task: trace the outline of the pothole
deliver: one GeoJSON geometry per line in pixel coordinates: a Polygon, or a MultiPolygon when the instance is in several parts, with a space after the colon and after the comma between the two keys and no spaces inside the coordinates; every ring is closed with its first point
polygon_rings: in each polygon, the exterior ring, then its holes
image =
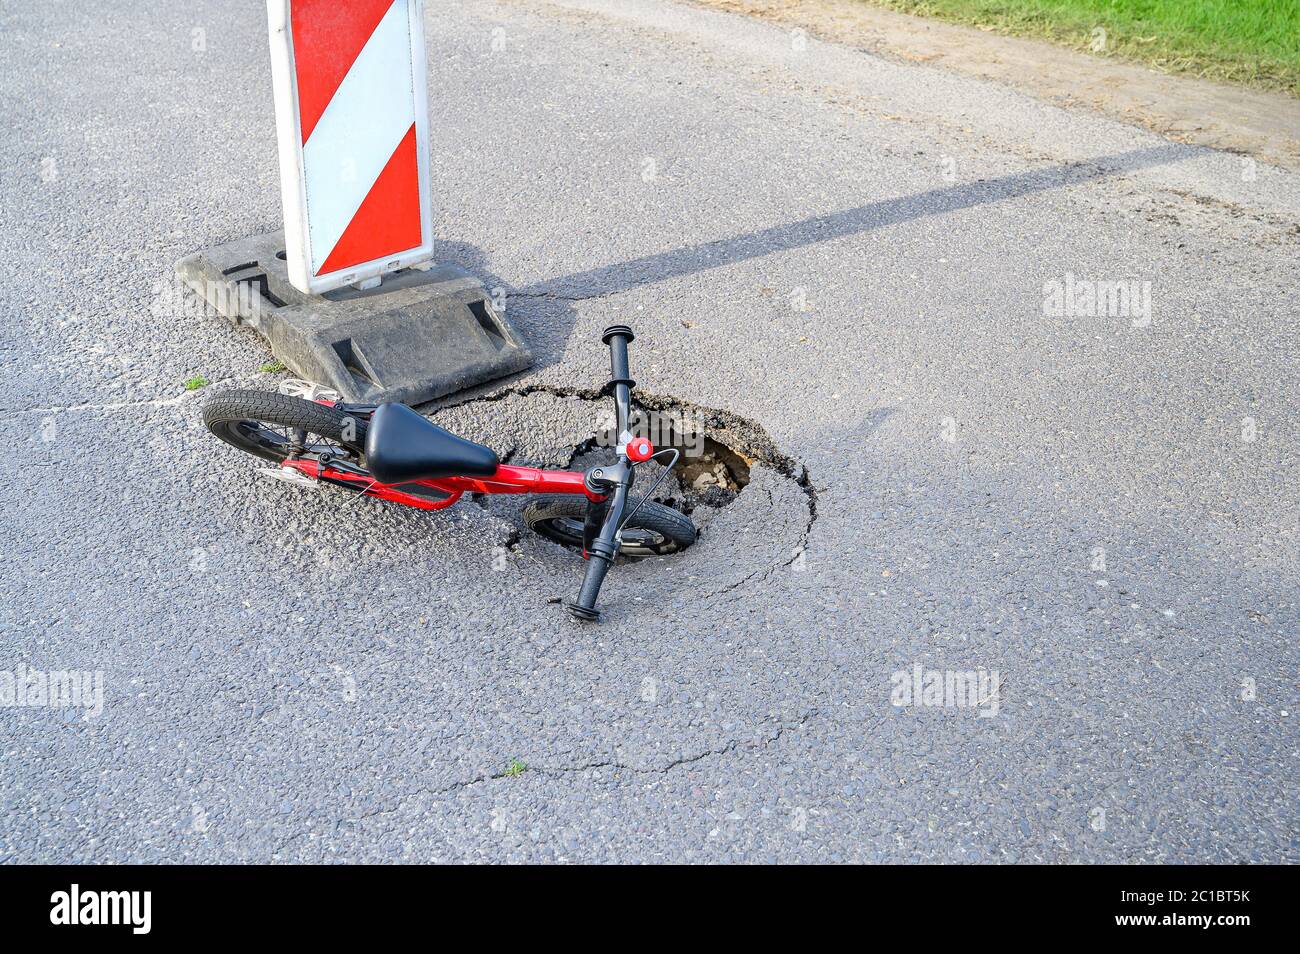
{"type": "MultiPolygon", "coordinates": [[[[700,530],[700,541],[682,556],[698,551],[736,554],[739,545],[764,567],[792,562],[801,553],[816,515],[816,497],[804,466],[779,450],[760,425],[729,412],[639,391],[634,394],[633,433],[649,438],[657,450],[672,447],[682,452],[678,462],[653,493],[653,498],[689,514],[700,530]],[[721,546],[714,544],[717,537],[729,538],[721,546]]],[[[455,433],[492,447],[504,463],[533,467],[580,470],[612,459],[614,443],[612,401],[598,392],[533,386],[511,389],[441,408],[430,415],[435,422],[455,433]]],[[[517,529],[520,499],[503,495],[477,498],[481,507],[517,529]]],[[[638,467],[634,496],[644,493],[663,472],[663,466],[653,462],[638,467]]],[[[511,546],[521,538],[510,533],[511,546]]]]}
{"type": "MultiPolygon", "coordinates": [[[[637,467],[637,483],[632,492],[643,493],[647,488],[657,485],[651,498],[693,516],[697,509],[720,509],[732,503],[749,482],[752,462],[715,439],[702,436],[684,439],[675,433],[667,443],[655,443],[656,450],[677,449],[680,454],[670,474],[664,475],[665,466],[656,461],[648,462],[637,467]]],[[[569,467],[576,470],[583,470],[609,459],[610,437],[607,433],[597,446],[575,453],[569,467]]],[[[644,429],[633,423],[635,436],[646,436],[639,432],[644,429]]]]}

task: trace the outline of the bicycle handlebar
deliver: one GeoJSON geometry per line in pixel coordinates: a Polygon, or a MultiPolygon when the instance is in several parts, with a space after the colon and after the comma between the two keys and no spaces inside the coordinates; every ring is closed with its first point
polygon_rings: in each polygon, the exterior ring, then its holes
{"type": "Polygon", "coordinates": [[[589,562],[577,600],[565,604],[569,614],[582,621],[596,621],[600,616],[595,607],[600,588],[619,547],[617,536],[634,476],[635,465],[626,456],[626,443],[629,438],[630,392],[635,383],[630,377],[627,345],[635,339],[632,329],[625,325],[612,325],[603,330],[602,341],[609,346],[611,357],[611,379],[616,415],[617,444],[620,456],[615,465],[603,469],[602,483],[609,491],[598,535],[591,541],[587,555],[589,562]]]}
{"type": "Polygon", "coordinates": [[[630,434],[628,429],[630,414],[630,390],[636,383],[630,378],[628,351],[628,344],[635,339],[631,328],[625,325],[614,325],[606,328],[602,335],[602,341],[610,348],[611,364],[611,377],[608,386],[612,388],[615,403],[617,443],[621,450],[630,434]]]}
{"type": "Polygon", "coordinates": [[[614,325],[606,328],[602,335],[602,341],[609,346],[611,353],[612,382],[624,381],[630,385],[634,385],[629,376],[629,362],[627,345],[635,339],[632,329],[625,325],[614,325]]]}

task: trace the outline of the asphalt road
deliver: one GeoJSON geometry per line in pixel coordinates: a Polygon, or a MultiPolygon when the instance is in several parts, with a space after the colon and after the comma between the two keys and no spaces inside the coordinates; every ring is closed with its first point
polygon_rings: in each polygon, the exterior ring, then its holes
{"type": "Polygon", "coordinates": [[[1297,553],[1297,177],[916,64],[893,62],[737,17],[664,2],[431,2],[429,25],[438,252],[507,290],[510,314],[537,352],[537,396],[454,410],[486,442],[566,436],[570,389],[598,386],[608,370],[598,331],[614,321],[634,324],[633,373],[643,388],[753,420],[808,473],[812,492],[766,467],[688,554],[613,572],[600,629],[578,629],[547,598],[572,592],[582,568],[572,556],[522,531],[515,508],[471,504],[433,516],[256,480],[247,461],[207,435],[184,379],[274,387],[258,338],[165,304],[172,263],[195,249],[279,226],[278,184],[263,3],[0,3],[1,139],[0,400],[7,506],[0,520],[0,671],[102,671],[103,710],[0,706],[0,861],[1296,861],[1297,553]],[[893,689],[920,670],[997,672],[999,695],[980,707],[894,703],[893,689]],[[1134,280],[1134,306],[1121,315],[1045,307],[1045,285],[1134,280]]]}

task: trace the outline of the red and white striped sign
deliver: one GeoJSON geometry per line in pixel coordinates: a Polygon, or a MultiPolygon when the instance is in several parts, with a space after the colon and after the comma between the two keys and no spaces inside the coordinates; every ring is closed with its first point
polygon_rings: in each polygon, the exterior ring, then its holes
{"type": "Polygon", "coordinates": [[[427,109],[422,0],[268,0],[288,273],[293,284],[304,292],[317,293],[362,281],[431,258],[427,109]]]}

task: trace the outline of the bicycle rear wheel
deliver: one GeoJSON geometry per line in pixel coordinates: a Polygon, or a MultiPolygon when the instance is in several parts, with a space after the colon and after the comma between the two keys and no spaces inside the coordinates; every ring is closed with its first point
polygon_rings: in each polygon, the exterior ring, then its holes
{"type": "Polygon", "coordinates": [[[232,390],[215,396],[205,404],[203,412],[204,423],[212,433],[227,443],[252,455],[278,464],[295,452],[301,457],[316,459],[327,456],[359,466],[363,462],[366,433],[366,421],[329,406],[282,394],[248,390],[232,390]]]}

